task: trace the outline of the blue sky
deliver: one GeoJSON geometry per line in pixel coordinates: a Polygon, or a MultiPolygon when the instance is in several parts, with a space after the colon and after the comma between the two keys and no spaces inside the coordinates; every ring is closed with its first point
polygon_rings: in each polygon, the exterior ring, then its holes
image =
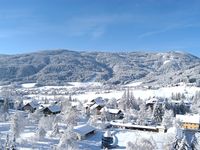
{"type": "Polygon", "coordinates": [[[0,53],[12,54],[32,52],[34,51],[52,49],[61,49],[97,51],[137,51],[141,50],[146,51],[169,51],[173,50],[186,51],[194,54],[200,57],[200,10],[200,1],[196,0],[0,0],[0,53]]]}

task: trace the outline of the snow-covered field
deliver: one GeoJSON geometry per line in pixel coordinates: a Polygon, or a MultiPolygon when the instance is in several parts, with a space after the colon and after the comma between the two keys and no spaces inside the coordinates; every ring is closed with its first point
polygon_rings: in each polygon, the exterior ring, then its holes
{"type": "MultiPolygon", "coordinates": [[[[163,97],[170,98],[172,95],[172,93],[176,94],[177,93],[184,93],[188,98],[194,95],[196,91],[200,91],[200,87],[188,86],[185,84],[181,84],[178,86],[160,87],[162,88],[156,89],[137,88],[137,86],[141,84],[141,82],[137,82],[135,83],[131,83],[124,86],[124,88],[128,88],[129,86],[130,91],[133,93],[134,97],[143,99],[145,100],[151,97],[163,97]]],[[[38,88],[40,89],[40,90],[44,88],[47,89],[58,89],[65,88],[69,90],[73,88],[87,88],[88,86],[91,88],[86,91],[84,91],[84,92],[72,95],[73,98],[76,98],[82,101],[86,100],[90,100],[95,98],[100,97],[112,99],[113,98],[117,99],[121,98],[124,93],[124,90],[117,90],[113,89],[108,91],[108,90],[101,89],[102,86],[103,87],[101,83],[94,82],[84,83],[74,82],[69,83],[73,86],[60,86],[62,87],[56,86],[47,86],[38,88]],[[96,91],[92,89],[94,87],[96,87],[101,88],[98,90],[96,90],[96,91]]],[[[55,95],[52,95],[39,94],[35,95],[36,94],[31,94],[28,96],[32,97],[41,98],[49,98],[51,99],[55,98],[55,95]]],[[[69,96],[67,95],[60,95],[61,96],[69,96]]],[[[60,96],[58,95],[56,95],[56,96],[60,96]]]]}

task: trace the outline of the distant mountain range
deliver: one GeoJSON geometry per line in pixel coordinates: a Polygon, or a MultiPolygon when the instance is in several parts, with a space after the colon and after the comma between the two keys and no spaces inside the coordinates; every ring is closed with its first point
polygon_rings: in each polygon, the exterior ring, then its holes
{"type": "Polygon", "coordinates": [[[200,83],[200,58],[187,53],[177,52],[156,53],[154,52],[122,52],[118,53],[102,52],[80,52],[64,50],[54,50],[50,51],[44,51],[26,54],[14,55],[0,55],[0,84],[20,83],[35,82],[45,85],[64,85],[71,81],[79,81],[83,82],[92,81],[97,81],[105,83],[120,84],[125,84],[134,81],[141,81],[145,84],[154,85],[161,85],[172,84],[182,82],[188,82],[192,83],[195,82],[200,83]]]}

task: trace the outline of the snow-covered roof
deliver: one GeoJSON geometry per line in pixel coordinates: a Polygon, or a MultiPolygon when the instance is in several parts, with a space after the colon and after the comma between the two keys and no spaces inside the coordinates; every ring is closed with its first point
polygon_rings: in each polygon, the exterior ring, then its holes
{"type": "Polygon", "coordinates": [[[179,104],[183,102],[183,103],[187,105],[191,105],[191,102],[188,100],[181,101],[179,100],[171,100],[172,103],[176,103],[179,104]]]}
{"type": "Polygon", "coordinates": [[[94,102],[89,101],[83,104],[84,107],[88,107],[94,104],[94,102]]]}
{"type": "Polygon", "coordinates": [[[105,101],[102,97],[98,97],[96,98],[91,100],[87,102],[89,104],[94,103],[99,105],[103,105],[101,106],[105,105],[105,101]]]}
{"type": "Polygon", "coordinates": [[[176,115],[176,120],[180,120],[182,122],[189,123],[193,123],[200,124],[200,116],[198,115],[176,115]]]}
{"type": "Polygon", "coordinates": [[[82,136],[83,136],[91,132],[96,130],[97,129],[87,124],[85,124],[83,125],[75,126],[73,130],[75,132],[81,135],[82,136]]]}
{"type": "Polygon", "coordinates": [[[36,108],[40,105],[36,102],[34,101],[30,101],[32,102],[28,103],[32,106],[30,107],[36,108]]]}
{"type": "Polygon", "coordinates": [[[29,104],[32,108],[38,108],[39,106],[38,102],[34,101],[30,101],[26,103],[25,104],[25,105],[29,104]]]}
{"type": "Polygon", "coordinates": [[[122,110],[118,109],[114,109],[105,107],[101,109],[100,112],[103,112],[104,110],[112,114],[117,114],[122,110]]]}
{"type": "Polygon", "coordinates": [[[91,106],[90,109],[92,110],[98,107],[100,105],[95,104],[91,106]]]}
{"type": "Polygon", "coordinates": [[[155,103],[160,100],[157,98],[152,98],[148,100],[147,99],[146,104],[153,103],[155,103]]]}
{"type": "Polygon", "coordinates": [[[122,110],[118,109],[113,109],[109,108],[106,110],[110,113],[115,114],[117,114],[122,110]]]}
{"type": "Polygon", "coordinates": [[[111,121],[110,123],[111,125],[115,125],[123,127],[131,127],[145,129],[150,129],[155,130],[158,128],[155,126],[150,126],[140,125],[136,125],[129,123],[123,123],[111,121]]]}
{"type": "Polygon", "coordinates": [[[51,112],[57,112],[61,111],[61,106],[57,105],[53,105],[48,107],[51,112]]]}

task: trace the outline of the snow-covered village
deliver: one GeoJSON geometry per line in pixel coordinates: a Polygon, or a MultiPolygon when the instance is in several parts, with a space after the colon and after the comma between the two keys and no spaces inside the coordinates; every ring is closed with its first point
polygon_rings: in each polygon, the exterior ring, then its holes
{"type": "Polygon", "coordinates": [[[112,86],[106,85],[96,82],[87,82],[83,83],[77,82],[69,82],[67,86],[39,86],[35,83],[30,83],[12,86],[1,86],[1,102],[0,143],[1,149],[51,149],[55,150],[78,149],[92,150],[107,149],[122,149],[131,150],[135,149],[152,150],[164,150],[166,149],[181,150],[185,149],[190,150],[199,149],[199,143],[200,137],[199,130],[200,123],[199,108],[200,88],[195,86],[182,83],[166,87],[152,88],[140,86],[141,82],[136,82],[121,86],[112,86]]]}
{"type": "Polygon", "coordinates": [[[0,150],[200,150],[200,0],[0,0],[0,150]]]}

